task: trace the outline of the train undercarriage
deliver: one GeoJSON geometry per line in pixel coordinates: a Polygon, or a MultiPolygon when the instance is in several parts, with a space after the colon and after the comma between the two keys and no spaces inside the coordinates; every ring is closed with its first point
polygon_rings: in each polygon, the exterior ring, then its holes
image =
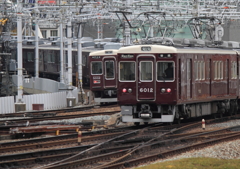
{"type": "Polygon", "coordinates": [[[93,91],[94,95],[94,101],[98,103],[104,104],[105,103],[113,102],[117,102],[117,93],[116,89],[107,89],[103,91],[93,91]]]}
{"type": "Polygon", "coordinates": [[[159,105],[148,103],[133,105],[127,105],[121,106],[122,122],[133,122],[137,125],[141,123],[148,124],[146,123],[159,122],[170,122],[170,123],[175,121],[180,122],[181,119],[186,119],[205,116],[208,115],[212,115],[215,117],[219,116],[220,117],[221,117],[226,114],[229,115],[236,114],[238,111],[239,106],[238,103],[238,98],[236,99],[229,99],[218,101],[206,102],[186,104],[174,105],[159,105]]]}

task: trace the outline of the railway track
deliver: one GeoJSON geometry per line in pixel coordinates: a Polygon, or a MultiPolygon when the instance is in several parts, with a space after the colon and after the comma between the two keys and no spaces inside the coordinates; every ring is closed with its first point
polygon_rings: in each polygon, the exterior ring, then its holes
{"type": "MultiPolygon", "coordinates": [[[[207,141],[207,143],[215,143],[221,141],[229,140],[239,138],[240,132],[235,132],[229,133],[227,137],[226,134],[227,133],[215,135],[217,133],[229,130],[230,128],[227,129],[223,129],[220,131],[214,131],[202,133],[201,134],[191,133],[193,134],[186,137],[174,139],[167,139],[167,135],[175,131],[165,132],[161,134],[154,138],[145,140],[138,139],[138,141],[129,140],[125,138],[123,142],[117,141],[117,145],[123,145],[127,146],[129,142],[129,146],[132,145],[132,147],[128,149],[104,154],[100,154],[96,156],[89,156],[83,159],[81,158],[74,160],[72,157],[70,162],[68,158],[68,160],[60,161],[51,165],[47,165],[39,168],[43,169],[70,168],[92,168],[96,169],[107,168],[123,168],[136,166],[134,161],[138,161],[139,158],[145,162],[150,159],[151,160],[152,155],[145,155],[148,154],[157,154],[155,153],[161,151],[166,154],[172,152],[170,153],[176,152],[176,154],[180,150],[186,150],[187,147],[191,148],[198,147],[202,147],[206,145],[206,142],[199,143],[195,145],[194,142],[201,140],[202,141],[208,140],[211,134],[213,138],[217,136],[217,139],[212,139],[211,141],[207,141]],[[204,139],[204,137],[199,137],[199,136],[206,135],[207,133],[208,137],[204,139]],[[171,150],[171,146],[177,150],[171,150]],[[175,148],[177,147],[185,147],[183,148],[175,148]],[[136,144],[130,144],[134,142],[136,144]],[[143,155],[145,158],[144,160],[143,155]],[[185,142],[185,144],[182,143],[185,142]]],[[[186,129],[183,128],[179,128],[178,131],[182,131],[186,129]]],[[[116,145],[112,144],[113,147],[116,147],[116,145]]]]}
{"type": "MultiPolygon", "coordinates": [[[[74,134],[62,135],[53,137],[49,137],[34,139],[29,139],[20,141],[8,142],[0,143],[0,154],[4,154],[9,153],[13,154],[14,152],[18,152],[22,150],[26,151],[36,149],[40,150],[40,149],[57,146],[62,145],[73,144],[77,144],[78,142],[78,134],[76,133],[74,134]]],[[[135,126],[131,127],[124,127],[112,129],[105,130],[101,130],[90,132],[86,132],[82,133],[82,143],[87,142],[94,141],[98,140],[97,141],[113,137],[127,132],[131,130],[134,130],[135,126]]],[[[0,160],[1,162],[1,158],[0,156],[0,160]]]]}
{"type": "MultiPolygon", "coordinates": [[[[47,123],[51,124],[52,122],[50,121],[55,120],[60,120],[82,118],[92,116],[108,115],[112,115],[116,113],[119,113],[119,107],[115,106],[116,107],[110,106],[107,109],[107,107],[96,109],[90,109],[87,111],[83,110],[83,111],[69,113],[65,113],[59,112],[60,113],[54,116],[36,117],[22,117],[16,118],[18,117],[12,118],[2,118],[0,121],[0,134],[8,134],[10,128],[23,127],[31,125],[31,126],[35,126],[40,125],[39,122],[44,121],[47,125],[47,123]]],[[[78,125],[85,125],[85,123],[80,123],[79,121],[78,125]]],[[[61,125],[61,122],[58,122],[58,124],[60,123],[61,125]]],[[[57,122],[53,123],[56,124],[57,122]]]]}
{"type": "MultiPolygon", "coordinates": [[[[135,162],[131,163],[127,160],[133,156],[136,161],[139,157],[143,158],[140,152],[144,152],[144,154],[155,154],[154,151],[158,151],[165,152],[167,146],[174,147],[178,146],[180,147],[184,146],[183,143],[191,145],[195,142],[201,142],[217,139],[228,136],[228,137],[235,136],[238,132],[230,131],[230,128],[226,129],[218,130],[187,133],[182,133],[192,128],[199,125],[199,123],[191,123],[187,125],[179,124],[168,126],[145,126],[141,129],[128,128],[125,132],[117,131],[119,132],[117,136],[113,134],[105,135],[110,139],[106,141],[101,140],[96,144],[84,145],[58,149],[26,153],[25,158],[23,154],[17,154],[1,156],[6,159],[1,159],[0,166],[4,168],[10,167],[13,168],[20,168],[21,166],[38,168],[36,167],[42,168],[80,168],[95,168],[93,167],[101,168],[116,167],[126,165],[135,165],[135,162]],[[128,163],[121,164],[122,160],[128,163]],[[114,160],[114,164],[109,162],[114,160]]],[[[134,161],[132,158],[130,161],[134,161]]]]}
{"type": "MultiPolygon", "coordinates": [[[[0,143],[1,147],[0,152],[5,153],[1,155],[0,162],[0,168],[19,168],[22,166],[32,166],[41,165],[55,163],[56,161],[63,160],[63,162],[58,162],[57,166],[54,164],[45,167],[56,168],[64,168],[64,166],[68,168],[78,168],[79,166],[89,168],[89,158],[93,161],[101,161],[101,163],[90,165],[90,169],[94,166],[101,167],[101,164],[112,166],[113,164],[101,159],[111,159],[110,161],[116,161],[117,164],[122,160],[126,161],[125,157],[128,158],[128,154],[130,150],[135,150],[129,154],[135,154],[140,151],[147,152],[153,148],[150,147],[162,147],[158,145],[171,145],[174,141],[175,145],[184,143],[197,142],[202,142],[206,140],[211,140],[225,136],[233,136],[239,132],[233,132],[228,129],[216,131],[208,131],[208,135],[206,132],[184,133],[183,132],[198,126],[201,126],[200,122],[195,123],[168,125],[162,126],[162,125],[142,126],[139,126],[143,128],[131,127],[94,131],[96,132],[89,132],[83,133],[82,141],[81,145],[78,145],[77,140],[77,134],[65,135],[41,139],[34,139],[16,142],[0,143]],[[22,149],[25,149],[24,153],[18,151],[22,149]],[[139,147],[149,147],[144,150],[139,147]],[[84,160],[86,153],[88,158],[84,160]],[[60,148],[55,146],[59,146],[64,145],[60,148]],[[20,145],[18,146],[12,146],[14,145],[20,145]],[[111,158],[115,157],[114,160],[111,158]],[[84,145],[86,143],[89,145],[84,145]],[[111,140],[106,141],[107,139],[111,140]]],[[[233,117],[226,117],[222,119],[206,120],[206,124],[222,122],[239,117],[235,116],[233,117]]]]}
{"type": "Polygon", "coordinates": [[[60,114],[66,114],[74,112],[82,112],[92,110],[96,108],[101,109],[105,109],[119,107],[119,106],[115,104],[107,105],[103,105],[103,106],[96,104],[92,104],[94,105],[88,105],[80,107],[75,107],[67,108],[56,110],[38,110],[22,112],[13,113],[5,114],[0,114],[0,118],[9,118],[26,117],[47,117],[56,116],[60,114]]]}

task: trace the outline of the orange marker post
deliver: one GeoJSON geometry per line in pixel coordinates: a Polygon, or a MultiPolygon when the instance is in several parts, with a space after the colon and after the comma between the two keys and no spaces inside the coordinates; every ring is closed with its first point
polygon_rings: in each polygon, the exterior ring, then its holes
{"type": "Polygon", "coordinates": [[[59,133],[59,130],[56,130],[56,134],[58,137],[59,133]]]}

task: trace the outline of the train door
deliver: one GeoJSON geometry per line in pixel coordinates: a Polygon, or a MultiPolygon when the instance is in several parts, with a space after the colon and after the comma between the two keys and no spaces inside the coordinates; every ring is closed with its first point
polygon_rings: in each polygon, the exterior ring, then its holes
{"type": "Polygon", "coordinates": [[[227,80],[226,78],[227,82],[227,95],[229,95],[229,80],[230,76],[229,71],[229,59],[227,59],[226,64],[226,76],[227,80]]]}
{"type": "Polygon", "coordinates": [[[192,97],[192,59],[187,59],[187,99],[191,99],[192,97]]]}
{"type": "Polygon", "coordinates": [[[105,76],[104,81],[103,85],[104,83],[104,88],[114,88],[118,87],[116,85],[116,63],[115,58],[104,58],[103,60],[104,62],[105,71],[104,69],[105,76]]]}
{"type": "Polygon", "coordinates": [[[206,67],[210,70],[206,72],[208,72],[209,88],[209,96],[211,96],[211,92],[212,80],[212,75],[211,77],[212,71],[212,61],[210,58],[208,61],[208,66],[206,67]]]}
{"type": "Polygon", "coordinates": [[[155,89],[156,83],[155,76],[156,78],[155,71],[155,58],[153,55],[147,56],[143,56],[139,55],[137,61],[138,67],[137,92],[137,99],[140,100],[155,100],[155,94],[156,90],[155,89]]]}
{"type": "Polygon", "coordinates": [[[178,92],[179,96],[179,98],[180,100],[182,96],[181,83],[181,79],[182,81],[181,76],[182,69],[181,64],[181,59],[179,59],[178,64],[178,69],[179,67],[178,74],[178,80],[179,94],[178,92]]]}

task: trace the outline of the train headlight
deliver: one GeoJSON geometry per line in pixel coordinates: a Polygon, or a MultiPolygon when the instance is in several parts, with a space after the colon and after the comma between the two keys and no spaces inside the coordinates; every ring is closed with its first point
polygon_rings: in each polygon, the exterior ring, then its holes
{"type": "Polygon", "coordinates": [[[161,91],[163,93],[167,90],[164,88],[162,88],[161,91]]]}
{"type": "Polygon", "coordinates": [[[168,87],[167,92],[170,93],[171,91],[170,87],[169,89],[168,87]]]}
{"type": "Polygon", "coordinates": [[[130,89],[129,87],[128,92],[131,93],[132,91],[131,87],[130,89]]]}
{"type": "Polygon", "coordinates": [[[123,93],[126,93],[127,91],[126,87],[125,89],[124,87],[122,90],[123,93]]]}

